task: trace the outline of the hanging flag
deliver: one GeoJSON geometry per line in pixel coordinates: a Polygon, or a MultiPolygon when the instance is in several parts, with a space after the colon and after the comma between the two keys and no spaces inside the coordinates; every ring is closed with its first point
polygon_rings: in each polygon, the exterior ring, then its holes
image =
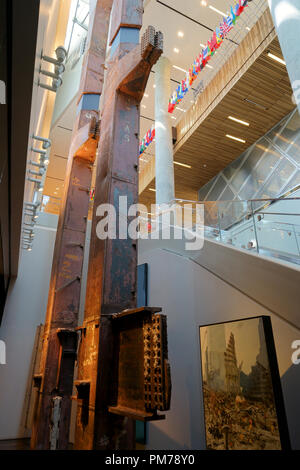
{"type": "Polygon", "coordinates": [[[94,188],[90,190],[90,194],[89,195],[90,201],[94,201],[95,195],[95,188],[94,188]]]}
{"type": "Polygon", "coordinates": [[[231,14],[230,14],[232,21],[233,25],[235,25],[236,21],[236,14],[235,16],[233,8],[231,5],[230,10],[231,14]]]}
{"type": "Polygon", "coordinates": [[[239,7],[237,13],[238,16],[240,16],[242,12],[243,12],[245,7],[249,5],[247,5],[247,0],[239,0],[239,7]]]}
{"type": "MultiPolygon", "coordinates": [[[[185,79],[181,83],[169,99],[168,108],[168,113],[173,113],[175,107],[179,104],[191,87],[191,86],[198,76],[198,75],[204,68],[215,52],[220,46],[235,24],[237,19],[248,5],[248,0],[238,0],[234,8],[231,6],[229,15],[225,18],[223,16],[223,23],[220,24],[213,33],[211,40],[207,42],[207,44],[194,62],[191,68],[187,71],[185,79]]],[[[143,140],[140,143],[140,156],[154,139],[155,133],[155,129],[148,134],[148,132],[143,140]]]]}

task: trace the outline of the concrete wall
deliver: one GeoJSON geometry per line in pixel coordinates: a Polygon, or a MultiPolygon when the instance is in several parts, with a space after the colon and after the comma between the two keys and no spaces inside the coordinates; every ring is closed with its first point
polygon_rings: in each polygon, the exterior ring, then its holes
{"type": "Polygon", "coordinates": [[[147,449],[205,449],[205,442],[202,398],[200,359],[199,326],[202,325],[266,314],[271,316],[288,420],[293,448],[300,449],[300,408],[297,397],[300,392],[300,367],[291,364],[291,343],[296,339],[300,339],[300,331],[292,327],[236,289],[194,262],[179,255],[160,249],[139,253],[139,263],[149,263],[149,306],[161,306],[168,317],[168,336],[172,378],[172,395],[171,410],[167,414],[167,420],[149,424],[147,449]]]}

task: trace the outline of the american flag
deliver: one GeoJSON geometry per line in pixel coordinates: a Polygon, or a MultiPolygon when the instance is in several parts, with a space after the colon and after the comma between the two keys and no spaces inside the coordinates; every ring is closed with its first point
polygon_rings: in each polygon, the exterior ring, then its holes
{"type": "Polygon", "coordinates": [[[220,24],[220,29],[224,37],[230,32],[233,26],[232,25],[232,21],[230,17],[227,17],[227,19],[224,18],[224,20],[222,24],[220,24]]]}

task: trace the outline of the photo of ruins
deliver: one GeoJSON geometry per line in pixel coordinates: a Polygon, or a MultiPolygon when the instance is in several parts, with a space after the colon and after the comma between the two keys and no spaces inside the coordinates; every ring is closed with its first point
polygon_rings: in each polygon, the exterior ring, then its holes
{"type": "Polygon", "coordinates": [[[264,328],[263,317],[258,317],[243,320],[200,327],[200,338],[202,366],[203,392],[206,438],[207,448],[213,450],[281,450],[281,445],[277,412],[275,404],[273,387],[264,328]]]}

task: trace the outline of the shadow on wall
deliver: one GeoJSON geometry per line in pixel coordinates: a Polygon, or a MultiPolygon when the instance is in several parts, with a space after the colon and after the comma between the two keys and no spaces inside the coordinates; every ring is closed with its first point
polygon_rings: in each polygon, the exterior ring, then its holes
{"type": "Polygon", "coordinates": [[[282,384],[283,393],[284,395],[286,412],[289,425],[291,445],[294,450],[300,450],[300,408],[299,404],[300,388],[300,365],[292,365],[285,373],[281,378],[282,384]]]}
{"type": "Polygon", "coordinates": [[[159,450],[163,449],[161,444],[163,441],[163,448],[169,450],[190,450],[190,447],[186,445],[182,445],[182,443],[171,438],[167,433],[162,431],[157,425],[153,423],[149,423],[148,427],[149,426],[154,427],[156,431],[152,430],[151,445],[151,449],[148,446],[148,440],[149,428],[147,429],[146,442],[146,450],[159,450]]]}

